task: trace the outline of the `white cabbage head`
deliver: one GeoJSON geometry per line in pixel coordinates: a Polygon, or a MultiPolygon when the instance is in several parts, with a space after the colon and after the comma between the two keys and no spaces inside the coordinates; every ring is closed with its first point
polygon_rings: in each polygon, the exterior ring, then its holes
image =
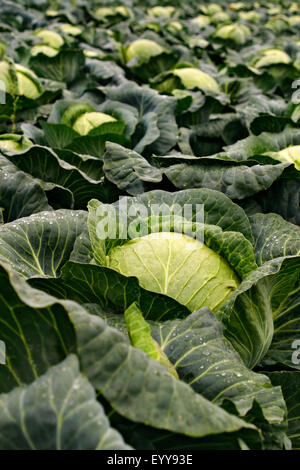
{"type": "Polygon", "coordinates": [[[215,79],[208,74],[196,68],[188,67],[186,68],[181,68],[177,69],[172,72],[175,76],[179,77],[184,87],[188,89],[198,88],[201,89],[206,89],[217,92],[221,92],[219,86],[215,79]]]}
{"type": "Polygon", "coordinates": [[[18,151],[22,151],[32,146],[32,142],[28,139],[24,138],[23,136],[12,134],[4,134],[0,136],[0,149],[5,149],[5,150],[17,152],[18,151]]]}
{"type": "Polygon", "coordinates": [[[16,87],[10,70],[10,66],[8,62],[4,60],[5,61],[0,62],[0,80],[4,82],[5,86],[6,92],[12,95],[19,95],[24,96],[31,99],[35,99],[43,92],[42,87],[36,75],[32,71],[25,67],[19,64],[14,64],[16,74],[17,82],[17,87],[16,87]]]}
{"type": "Polygon", "coordinates": [[[201,29],[206,27],[210,22],[210,18],[208,16],[204,15],[199,15],[197,16],[190,21],[195,24],[201,29]]]}
{"type": "Polygon", "coordinates": [[[262,57],[257,60],[254,64],[256,68],[260,68],[265,67],[272,65],[279,64],[288,64],[292,61],[291,60],[290,56],[285,52],[279,49],[268,49],[261,52],[262,57]]]}
{"type": "Polygon", "coordinates": [[[147,39],[140,39],[133,42],[129,45],[125,51],[125,57],[127,63],[133,59],[136,58],[143,62],[147,62],[150,58],[161,54],[164,50],[159,44],[154,41],[147,39]]]}
{"type": "Polygon", "coordinates": [[[93,129],[105,123],[112,122],[116,122],[116,119],[111,116],[104,113],[98,112],[87,112],[78,117],[78,118],[73,125],[73,129],[77,132],[82,135],[86,135],[93,129]]]}
{"type": "Polygon", "coordinates": [[[126,276],[133,276],[137,277],[141,286],[150,291],[168,295],[187,307],[190,311],[194,311],[205,305],[213,310],[217,309],[239,285],[239,279],[225,259],[198,240],[181,233],[171,232],[159,232],[134,239],[120,246],[111,249],[107,258],[107,266],[126,276]]]}
{"type": "Polygon", "coordinates": [[[63,38],[57,33],[50,30],[42,29],[44,30],[40,30],[35,33],[36,36],[42,39],[43,43],[44,44],[56,49],[58,49],[63,46],[64,42],[63,38]]]}
{"type": "Polygon", "coordinates": [[[154,7],[149,10],[148,11],[149,14],[155,17],[168,18],[170,18],[173,13],[175,10],[175,8],[171,6],[158,6],[154,7]]]}
{"type": "Polygon", "coordinates": [[[300,145],[295,145],[297,146],[291,146],[281,150],[278,152],[270,154],[271,156],[280,161],[285,162],[289,162],[294,164],[296,169],[300,171],[300,145]]]}

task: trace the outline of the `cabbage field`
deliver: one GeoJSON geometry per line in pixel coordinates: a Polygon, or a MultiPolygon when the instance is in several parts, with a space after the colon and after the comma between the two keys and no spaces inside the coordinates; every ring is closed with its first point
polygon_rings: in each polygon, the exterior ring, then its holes
{"type": "Polygon", "coordinates": [[[111,451],[282,450],[300,449],[300,4],[291,0],[272,1],[124,0],[0,0],[0,450],[107,450],[111,451]]]}

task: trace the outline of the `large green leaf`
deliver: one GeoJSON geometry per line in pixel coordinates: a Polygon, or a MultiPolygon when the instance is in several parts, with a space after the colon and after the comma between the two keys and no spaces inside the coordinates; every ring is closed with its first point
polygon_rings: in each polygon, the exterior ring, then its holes
{"type": "Polygon", "coordinates": [[[51,209],[48,202],[46,195],[38,181],[21,171],[5,157],[0,154],[0,204],[5,211],[4,216],[7,223],[21,217],[25,217],[38,212],[51,209]]]}
{"type": "MultiPolygon", "coordinates": [[[[237,413],[251,421],[258,419],[265,423],[263,427],[266,441],[272,441],[275,446],[282,447],[282,439],[284,439],[286,408],[282,395],[280,387],[272,387],[270,380],[264,375],[253,372],[246,367],[240,357],[223,334],[224,327],[208,309],[204,308],[190,315],[184,320],[167,321],[163,323],[150,322],[152,334],[176,369],[180,379],[188,383],[194,390],[207,398],[211,401],[227,408],[229,403],[234,404],[237,413]]],[[[109,324],[126,333],[125,321],[123,317],[101,311],[95,306],[89,306],[89,311],[104,318],[109,324]]]]}
{"type": "Polygon", "coordinates": [[[97,194],[100,200],[110,201],[109,191],[104,184],[104,178],[102,170],[102,163],[98,158],[81,156],[74,152],[63,150],[54,151],[50,148],[38,146],[33,146],[27,151],[14,154],[9,156],[9,159],[21,170],[45,182],[50,182],[65,188],[69,190],[73,193],[75,202],[75,208],[85,208],[88,201],[97,194]]]}
{"type": "Polygon", "coordinates": [[[32,57],[30,61],[30,65],[35,72],[37,74],[42,77],[62,82],[72,83],[77,77],[86,60],[82,51],[74,49],[75,50],[64,50],[54,57],[49,57],[43,54],[38,54],[38,56],[32,57]]]}
{"type": "Polygon", "coordinates": [[[297,351],[300,327],[300,311],[299,307],[300,299],[300,256],[281,258],[282,266],[278,274],[271,276],[271,284],[270,297],[272,304],[274,323],[274,334],[272,342],[268,351],[262,362],[265,365],[281,364],[294,369],[300,369],[300,364],[297,358],[297,351]]]}
{"type": "Polygon", "coordinates": [[[169,151],[177,143],[177,134],[178,130],[174,116],[176,101],[174,97],[161,96],[156,92],[148,88],[143,88],[132,82],[128,82],[121,86],[107,89],[107,97],[111,100],[127,104],[138,110],[139,120],[135,133],[132,138],[134,145],[134,150],[139,153],[149,149],[152,153],[163,154],[169,151]]]}
{"type": "Polygon", "coordinates": [[[49,212],[42,212],[38,214],[23,218],[11,223],[0,226],[0,258],[11,265],[18,273],[27,278],[35,276],[48,276],[52,277],[58,275],[62,266],[69,258],[72,251],[76,238],[79,236],[85,225],[87,220],[87,213],[82,211],[60,210],[49,212]]]}
{"type": "Polygon", "coordinates": [[[180,378],[185,381],[196,391],[215,403],[220,404],[227,399],[231,400],[235,405],[241,416],[245,415],[252,408],[254,400],[259,403],[267,420],[271,423],[280,423],[285,417],[285,405],[279,387],[273,388],[269,380],[263,375],[255,373],[248,369],[230,343],[223,335],[223,326],[208,309],[204,308],[189,315],[186,319],[171,321],[159,324],[155,323],[151,324],[152,334],[170,360],[175,366],[180,378]]]}
{"type": "Polygon", "coordinates": [[[300,254],[300,228],[291,223],[287,222],[280,216],[276,214],[254,214],[250,218],[252,230],[255,240],[255,249],[257,261],[260,265],[267,261],[280,257],[300,254]]]}
{"type": "Polygon", "coordinates": [[[41,122],[44,133],[45,138],[49,146],[53,148],[65,148],[80,135],[72,129],[72,128],[62,124],[56,124],[45,122],[41,122]]]}
{"type": "Polygon", "coordinates": [[[6,363],[0,366],[0,392],[6,392],[23,383],[30,383],[42,374],[46,372],[50,365],[54,365],[63,360],[70,351],[74,350],[75,343],[74,331],[65,309],[56,303],[45,294],[29,287],[26,282],[10,269],[1,267],[0,272],[1,281],[0,286],[1,309],[0,314],[0,337],[6,347],[6,363]]]}
{"type": "Polygon", "coordinates": [[[143,204],[146,208],[156,204],[166,204],[171,210],[176,204],[183,208],[185,204],[190,204],[192,209],[191,220],[196,222],[197,216],[204,208],[204,223],[210,225],[215,225],[221,227],[223,231],[241,232],[250,242],[254,241],[249,220],[242,208],[233,202],[226,196],[222,193],[214,190],[204,188],[202,189],[192,189],[173,192],[158,190],[151,191],[138,196],[134,198],[127,198],[128,209],[137,203],[143,204]]]}
{"type": "Polygon", "coordinates": [[[184,434],[190,436],[197,437],[224,432],[231,432],[251,426],[227,413],[201,396],[197,394],[187,385],[173,377],[164,367],[141,351],[129,346],[124,335],[108,326],[101,318],[83,312],[75,311],[71,314],[77,335],[79,351],[83,370],[93,385],[121,415],[134,421],[148,424],[154,427],[184,434]]]}
{"type": "Polygon", "coordinates": [[[283,371],[279,372],[265,372],[269,377],[274,385],[282,386],[283,395],[287,405],[288,415],[287,422],[288,420],[288,435],[292,442],[293,449],[300,450],[300,372],[292,371],[283,371]]]}
{"type": "Polygon", "coordinates": [[[167,177],[177,189],[192,188],[207,188],[217,190],[222,192],[232,199],[244,199],[268,188],[281,176],[287,164],[269,165],[256,165],[252,166],[236,165],[222,165],[211,162],[211,165],[204,164],[200,161],[196,163],[191,162],[191,164],[183,163],[171,166],[163,171],[167,177]]]}
{"type": "Polygon", "coordinates": [[[125,74],[124,70],[120,67],[113,61],[106,60],[86,59],[86,68],[91,76],[96,78],[98,80],[105,83],[109,80],[113,80],[116,85],[120,84],[125,81],[125,74]]]}
{"type": "Polygon", "coordinates": [[[275,152],[288,147],[291,145],[298,145],[300,142],[300,134],[299,130],[287,126],[281,133],[262,132],[259,136],[254,136],[252,135],[239,141],[231,146],[225,148],[225,154],[238,161],[250,159],[250,158],[261,155],[267,152],[275,152]]]}
{"type": "Polygon", "coordinates": [[[242,430],[232,433],[224,433],[217,435],[213,435],[195,439],[184,435],[162,430],[156,429],[152,427],[130,421],[119,414],[104,402],[105,408],[110,415],[110,420],[113,426],[121,433],[125,440],[137,450],[149,450],[151,451],[168,449],[170,451],[179,452],[186,451],[186,452],[198,450],[225,450],[262,449],[263,442],[252,430],[242,430]]]}
{"type": "Polygon", "coordinates": [[[219,312],[227,324],[226,335],[243,359],[246,365],[251,368],[264,358],[267,363],[280,362],[298,368],[292,362],[292,343],[296,338],[299,321],[299,290],[300,256],[279,257],[265,263],[245,279],[221,308],[219,312]]]}
{"type": "Polygon", "coordinates": [[[125,135],[128,139],[133,135],[140,118],[139,111],[137,108],[129,104],[111,100],[107,98],[100,107],[100,111],[110,115],[121,121],[125,124],[125,135]]]}
{"type": "Polygon", "coordinates": [[[80,372],[77,356],[70,356],[60,364],[48,369],[47,373],[39,378],[30,385],[17,388],[7,394],[0,395],[0,450],[128,450],[132,448],[127,446],[118,432],[111,428],[102,407],[97,401],[95,391],[84,376],[80,372]]]}
{"type": "Polygon", "coordinates": [[[162,175],[161,170],[150,165],[147,160],[136,152],[120,146],[120,145],[109,142],[106,145],[106,151],[103,157],[104,161],[103,170],[108,180],[117,185],[120,190],[125,190],[128,194],[135,195],[145,191],[145,183],[159,183],[162,179],[162,175]]]}
{"type": "Polygon", "coordinates": [[[258,201],[266,213],[267,212],[275,212],[279,214],[287,220],[295,224],[300,225],[300,213],[299,209],[300,205],[300,186],[298,180],[280,179],[274,183],[270,189],[265,192],[263,192],[258,195],[258,201]]]}
{"type": "MultiPolygon", "coordinates": [[[[24,304],[34,310],[50,311],[56,306],[68,312],[76,332],[79,353],[83,371],[88,377],[93,385],[120,414],[136,422],[147,423],[154,427],[180,433],[194,437],[199,437],[226,432],[233,432],[245,429],[256,430],[253,426],[228,413],[194,392],[189,386],[174,378],[167,370],[156,361],[149,358],[145,353],[128,345],[127,337],[107,325],[103,319],[88,313],[76,303],[69,301],[61,301],[40,291],[32,289],[18,276],[12,273],[11,282],[16,290],[24,308],[24,304]]],[[[26,318],[23,311],[22,318],[26,318]]]]}
{"type": "Polygon", "coordinates": [[[94,156],[102,160],[105,152],[106,141],[113,142],[125,146],[130,146],[130,142],[127,138],[122,135],[118,134],[105,134],[103,135],[89,135],[76,138],[73,142],[67,145],[69,149],[81,154],[86,155],[94,156]]]}
{"type": "Polygon", "coordinates": [[[87,304],[96,303],[106,310],[111,310],[117,313],[123,313],[133,302],[137,301],[145,317],[152,319],[165,319],[182,317],[186,317],[189,313],[188,309],[171,298],[160,294],[153,293],[141,288],[136,278],[130,278],[123,276],[117,272],[108,268],[89,264],[83,264],[71,262],[67,262],[62,269],[61,277],[56,279],[31,279],[30,284],[35,287],[63,299],[71,299],[82,304],[87,304]]]}

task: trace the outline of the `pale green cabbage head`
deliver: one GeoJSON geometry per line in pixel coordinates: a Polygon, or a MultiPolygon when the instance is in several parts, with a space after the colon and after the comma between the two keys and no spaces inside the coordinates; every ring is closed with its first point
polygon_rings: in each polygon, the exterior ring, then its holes
{"type": "Polygon", "coordinates": [[[245,7],[246,6],[245,3],[241,2],[233,2],[235,3],[230,3],[229,7],[230,7],[231,10],[238,11],[243,10],[245,7]]]}
{"type": "Polygon", "coordinates": [[[56,49],[58,49],[63,46],[64,42],[63,38],[57,33],[50,30],[43,29],[35,33],[36,36],[42,39],[43,43],[44,44],[56,49]]]}
{"type": "Polygon", "coordinates": [[[299,6],[297,2],[294,2],[290,5],[289,10],[291,12],[298,12],[299,10],[299,6]]]}
{"type": "Polygon", "coordinates": [[[125,17],[129,17],[130,15],[130,11],[127,7],[120,5],[122,6],[119,6],[115,7],[115,12],[120,14],[124,16],[125,17]]]}
{"type": "Polygon", "coordinates": [[[297,146],[291,146],[281,150],[280,151],[275,153],[271,153],[270,155],[276,159],[283,162],[289,162],[294,164],[296,169],[300,171],[300,145],[295,145],[297,146]]]}
{"type": "Polygon", "coordinates": [[[231,17],[227,12],[226,12],[220,11],[222,12],[218,12],[211,16],[211,22],[216,24],[220,23],[224,23],[230,21],[231,17]]]}
{"type": "Polygon", "coordinates": [[[59,12],[56,10],[50,8],[45,11],[47,12],[45,12],[47,16],[51,17],[55,17],[59,15],[59,12]]]}
{"type": "Polygon", "coordinates": [[[262,51],[262,57],[255,61],[254,66],[257,68],[267,67],[268,66],[278,64],[288,64],[292,61],[289,55],[283,51],[279,49],[267,49],[269,50],[262,51]]]}
{"type": "Polygon", "coordinates": [[[150,291],[165,294],[175,299],[191,311],[195,311],[205,305],[214,310],[226,300],[239,284],[239,279],[225,259],[198,240],[181,233],[171,232],[158,232],[131,240],[120,246],[111,249],[107,257],[107,266],[126,276],[133,276],[137,277],[141,286],[150,291]]]}
{"type": "Polygon", "coordinates": [[[59,52],[59,50],[44,44],[39,44],[35,46],[30,51],[32,56],[36,56],[41,53],[49,57],[55,57],[59,52]]]}
{"type": "Polygon", "coordinates": [[[28,139],[24,138],[23,136],[12,134],[2,134],[4,135],[0,135],[0,149],[4,149],[10,151],[22,151],[32,146],[32,142],[28,139]]]}
{"type": "Polygon", "coordinates": [[[108,18],[119,14],[126,18],[130,16],[130,10],[124,6],[119,6],[117,7],[100,7],[95,10],[94,15],[98,20],[102,21],[106,21],[108,18]]]}
{"type": "Polygon", "coordinates": [[[98,7],[94,13],[94,15],[97,19],[101,20],[105,20],[108,16],[112,16],[114,13],[113,8],[107,7],[98,7]]]}
{"type": "Polygon", "coordinates": [[[242,24],[238,24],[234,23],[236,24],[232,24],[221,26],[215,33],[215,37],[219,39],[228,40],[235,42],[235,43],[240,45],[244,44],[251,35],[251,33],[248,27],[242,24]]]}
{"type": "Polygon", "coordinates": [[[196,68],[188,67],[186,68],[181,68],[177,69],[172,72],[175,76],[179,77],[184,87],[188,89],[198,88],[201,89],[207,89],[212,91],[219,92],[220,90],[219,86],[215,79],[208,74],[203,72],[196,68]]]}
{"type": "Polygon", "coordinates": [[[300,23],[300,15],[295,15],[293,16],[288,18],[289,23],[292,27],[293,26],[296,24],[300,23]]]}
{"type": "Polygon", "coordinates": [[[284,31],[289,29],[290,25],[289,24],[288,18],[282,15],[276,17],[274,17],[269,20],[266,24],[266,27],[270,29],[275,33],[279,34],[284,31]]]}
{"type": "Polygon", "coordinates": [[[66,23],[64,23],[59,26],[62,32],[69,35],[73,36],[77,36],[81,34],[82,32],[82,28],[78,26],[76,26],[66,23]]]}
{"type": "Polygon", "coordinates": [[[93,58],[98,58],[98,57],[102,55],[100,54],[102,53],[98,52],[92,50],[84,49],[83,52],[86,57],[93,58]]]}
{"type": "Polygon", "coordinates": [[[4,82],[6,88],[6,92],[12,95],[19,95],[24,96],[31,99],[35,99],[41,94],[43,90],[37,76],[30,70],[23,66],[19,64],[14,64],[15,71],[17,80],[17,88],[15,86],[10,66],[8,62],[4,60],[5,61],[0,62],[0,80],[4,82]]]}
{"type": "Polygon", "coordinates": [[[147,39],[140,39],[133,42],[126,48],[125,53],[125,57],[127,63],[133,59],[136,58],[143,62],[147,62],[150,58],[161,54],[164,51],[162,47],[154,41],[147,39]]]}
{"type": "Polygon", "coordinates": [[[201,9],[204,11],[209,15],[212,15],[218,12],[222,11],[222,7],[218,4],[214,3],[211,3],[207,6],[205,6],[201,9]]]}
{"type": "Polygon", "coordinates": [[[167,29],[171,32],[175,32],[182,31],[183,27],[180,22],[176,21],[172,21],[167,25],[167,29]]]}
{"type": "Polygon", "coordinates": [[[73,129],[77,132],[82,135],[86,135],[93,129],[105,123],[112,122],[116,122],[116,119],[111,116],[104,113],[98,112],[88,112],[83,114],[75,121],[73,125],[73,129]]]}
{"type": "Polygon", "coordinates": [[[197,25],[201,29],[206,27],[210,22],[210,18],[208,16],[204,15],[198,15],[198,16],[192,19],[191,22],[197,25]]]}
{"type": "Polygon", "coordinates": [[[153,16],[156,17],[167,18],[171,17],[171,16],[175,10],[175,8],[171,6],[157,6],[148,10],[148,13],[153,16]]]}
{"type": "Polygon", "coordinates": [[[241,11],[239,14],[240,18],[247,21],[255,23],[260,21],[261,17],[261,14],[255,11],[249,11],[245,12],[241,11]]]}
{"type": "Polygon", "coordinates": [[[107,114],[101,112],[97,112],[89,103],[80,102],[69,106],[64,112],[61,119],[61,124],[63,124],[73,128],[75,131],[81,135],[86,135],[92,130],[106,123],[113,122],[118,122],[115,118],[107,114]]]}

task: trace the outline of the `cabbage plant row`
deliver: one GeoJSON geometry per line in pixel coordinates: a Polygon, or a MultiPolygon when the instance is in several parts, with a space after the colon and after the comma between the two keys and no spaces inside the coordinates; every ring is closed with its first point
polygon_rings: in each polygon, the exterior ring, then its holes
{"type": "Polygon", "coordinates": [[[0,0],[0,450],[131,450],[279,450],[300,449],[300,17],[298,1],[175,1],[0,0]]]}

